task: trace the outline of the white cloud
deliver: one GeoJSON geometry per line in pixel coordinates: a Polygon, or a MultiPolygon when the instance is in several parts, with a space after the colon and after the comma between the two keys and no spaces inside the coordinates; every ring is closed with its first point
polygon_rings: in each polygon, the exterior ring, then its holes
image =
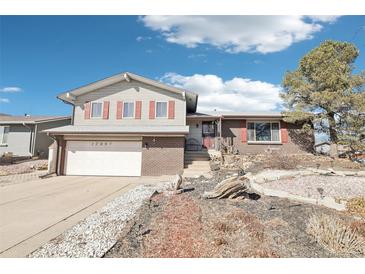
{"type": "Polygon", "coordinates": [[[334,22],[338,17],[332,16],[160,16],[152,15],[139,18],[145,26],[155,31],[160,31],[167,42],[179,44],[192,48],[202,44],[208,44],[231,53],[248,52],[255,52],[264,53],[277,52],[286,49],[294,43],[313,38],[314,34],[322,29],[324,23],[334,22]]]}
{"type": "Polygon", "coordinates": [[[181,88],[192,91],[199,94],[198,103],[198,111],[204,112],[205,111],[233,111],[239,112],[272,111],[276,110],[281,104],[281,99],[279,98],[280,86],[265,82],[259,81],[254,81],[250,79],[237,77],[227,81],[215,75],[205,75],[197,74],[190,76],[184,76],[174,73],[167,73],[160,79],[166,83],[181,88]]]}
{"type": "Polygon", "coordinates": [[[19,87],[3,87],[5,88],[0,88],[0,92],[7,93],[15,93],[20,92],[23,90],[19,87]]]}
{"type": "Polygon", "coordinates": [[[10,100],[6,98],[0,98],[0,103],[10,103],[10,100]]]}
{"type": "Polygon", "coordinates": [[[142,42],[143,41],[150,40],[153,38],[149,36],[138,36],[136,39],[137,42],[142,42]]]}
{"type": "Polygon", "coordinates": [[[340,16],[330,15],[310,15],[312,16],[307,16],[314,21],[318,22],[331,23],[335,22],[339,17],[340,16]]]}

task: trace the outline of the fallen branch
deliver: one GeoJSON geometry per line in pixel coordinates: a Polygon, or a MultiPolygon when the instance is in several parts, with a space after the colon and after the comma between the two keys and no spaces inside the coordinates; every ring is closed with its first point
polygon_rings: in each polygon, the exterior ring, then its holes
{"type": "Polygon", "coordinates": [[[241,176],[237,177],[231,177],[227,179],[224,180],[218,184],[216,186],[213,190],[209,192],[205,192],[203,195],[204,198],[209,199],[221,199],[225,198],[234,199],[240,197],[244,197],[247,192],[250,188],[250,186],[249,179],[244,176],[241,176]]]}

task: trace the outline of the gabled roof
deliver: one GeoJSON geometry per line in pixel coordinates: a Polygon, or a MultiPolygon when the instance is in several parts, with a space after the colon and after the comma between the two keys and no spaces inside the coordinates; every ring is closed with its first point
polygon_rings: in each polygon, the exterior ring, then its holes
{"type": "Polygon", "coordinates": [[[171,86],[165,84],[154,80],[150,79],[128,72],[124,72],[112,76],[83,86],[78,88],[67,91],[58,95],[57,98],[69,103],[73,104],[74,99],[78,96],[85,94],[94,90],[102,88],[123,81],[129,82],[131,79],[137,81],[144,83],[148,85],[154,86],[176,94],[180,94],[186,98],[187,103],[191,104],[187,108],[192,112],[196,112],[197,99],[198,95],[195,93],[171,86]]]}
{"type": "Polygon", "coordinates": [[[41,123],[54,121],[71,119],[71,117],[69,116],[18,116],[4,115],[0,115],[0,124],[21,124],[25,123],[26,124],[36,124],[41,123]]]}

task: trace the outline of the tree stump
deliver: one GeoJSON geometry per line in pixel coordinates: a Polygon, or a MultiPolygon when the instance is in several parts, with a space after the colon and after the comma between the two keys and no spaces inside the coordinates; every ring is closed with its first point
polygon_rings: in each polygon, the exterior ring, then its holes
{"type": "Polygon", "coordinates": [[[234,176],[236,177],[231,177],[226,179],[222,181],[218,184],[216,186],[213,190],[209,192],[205,192],[203,195],[204,198],[209,199],[221,199],[226,198],[233,199],[241,197],[245,197],[245,196],[250,187],[249,179],[244,176],[238,176],[240,177],[234,176]]]}

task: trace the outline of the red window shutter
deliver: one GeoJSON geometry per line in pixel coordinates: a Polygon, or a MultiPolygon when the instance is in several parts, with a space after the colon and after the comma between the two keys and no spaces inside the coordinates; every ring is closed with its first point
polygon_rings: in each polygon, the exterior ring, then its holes
{"type": "Polygon", "coordinates": [[[175,101],[169,101],[168,104],[168,119],[174,119],[175,117],[175,101]]]}
{"type": "Polygon", "coordinates": [[[242,121],[241,132],[241,141],[242,143],[246,143],[247,141],[247,131],[246,124],[246,120],[244,120],[242,121]]]}
{"type": "Polygon", "coordinates": [[[135,109],[135,119],[141,119],[141,114],[142,102],[140,101],[136,101],[135,103],[136,107],[135,105],[136,108],[135,109]]]}
{"type": "Polygon", "coordinates": [[[122,119],[123,107],[123,102],[121,101],[117,101],[117,108],[116,115],[116,119],[122,119]]]}
{"type": "Polygon", "coordinates": [[[155,101],[150,101],[149,104],[149,119],[155,119],[155,101]]]}
{"type": "Polygon", "coordinates": [[[288,143],[288,134],[287,123],[283,121],[281,121],[280,123],[281,141],[283,143],[288,143]]]}
{"type": "Polygon", "coordinates": [[[110,102],[108,101],[104,101],[103,106],[103,119],[109,119],[109,108],[110,102]]]}
{"type": "Polygon", "coordinates": [[[84,119],[90,119],[91,109],[91,104],[90,102],[86,102],[84,105],[84,119]]]}

